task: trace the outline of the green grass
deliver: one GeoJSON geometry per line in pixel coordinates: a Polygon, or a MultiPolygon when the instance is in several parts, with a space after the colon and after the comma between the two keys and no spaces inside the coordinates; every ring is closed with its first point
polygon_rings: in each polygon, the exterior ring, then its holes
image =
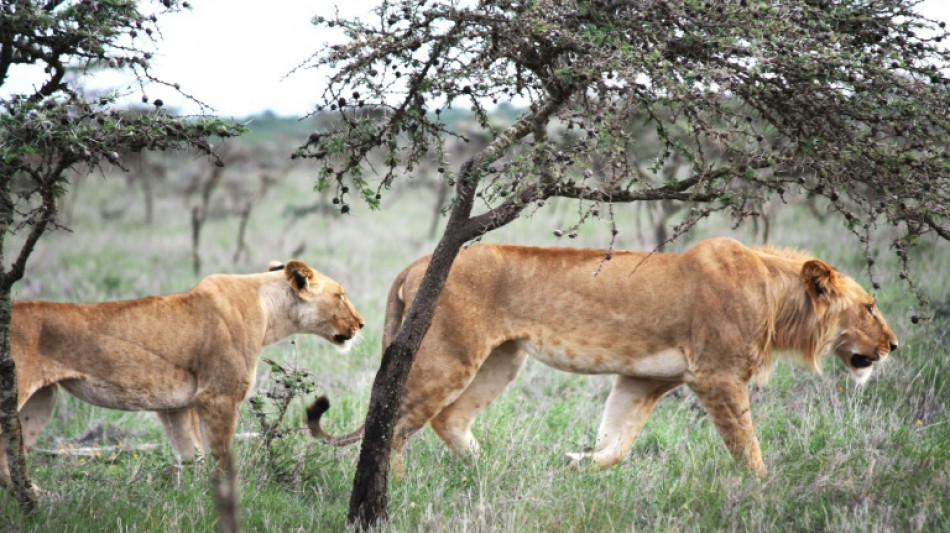
{"type": "MultiPolygon", "coordinates": [[[[563,454],[591,446],[612,378],[564,374],[530,360],[520,376],[477,421],[474,431],[482,446],[482,456],[473,464],[455,459],[427,428],[409,444],[406,478],[390,487],[390,521],[380,529],[391,531],[950,531],[950,387],[942,372],[950,343],[946,322],[911,324],[918,305],[897,279],[885,234],[880,239],[879,303],[903,346],[863,388],[851,385],[837,360],[826,359],[821,376],[780,360],[768,384],[752,387],[753,414],[769,475],[761,480],[736,468],[706,414],[688,390],[678,390],[660,402],[622,465],[600,472],[567,470],[563,454]]],[[[384,301],[391,279],[412,259],[433,249],[427,234],[434,196],[430,191],[394,190],[377,214],[357,204],[351,216],[327,215],[290,220],[285,207],[316,202],[311,177],[299,170],[287,175],[255,209],[247,234],[251,258],[233,263],[237,218],[212,218],[203,231],[204,273],[260,271],[270,259],[286,259],[303,243],[299,258],[341,282],[369,323],[360,344],[344,355],[316,337],[299,337],[266,348],[263,356],[312,371],[318,386],[313,394],[329,394],[334,404],[325,421],[332,433],[348,432],[362,422],[378,360],[384,301]]],[[[156,419],[148,413],[124,413],[90,407],[64,393],[37,447],[53,450],[99,425],[125,445],[162,443],[159,449],[88,458],[30,453],[31,477],[49,493],[34,516],[21,517],[11,496],[0,496],[0,531],[214,531],[217,522],[210,490],[210,460],[178,469],[156,419]]],[[[188,290],[199,279],[191,273],[189,211],[197,200],[168,193],[157,198],[155,224],[143,224],[140,192],[117,179],[90,178],[82,185],[71,231],[44,237],[29,265],[28,278],[15,289],[17,297],[90,302],[188,290]]],[[[304,438],[302,397],[293,403],[286,424],[297,431],[266,450],[253,438],[238,441],[237,452],[241,473],[241,520],[246,531],[342,531],[359,447],[333,449],[304,438]]],[[[859,248],[841,240],[841,227],[816,225],[806,211],[788,208],[773,225],[773,244],[806,247],[865,283],[859,248]]],[[[545,209],[490,236],[485,241],[599,247],[609,242],[609,225],[593,223],[575,240],[554,238],[552,230],[571,224],[577,211],[569,202],[550,202],[545,209]]],[[[950,286],[947,249],[943,243],[919,250],[921,285],[934,302],[946,302],[950,286]]],[[[640,209],[618,208],[621,248],[648,248],[652,231],[640,209]]],[[[713,221],[692,238],[729,234],[750,243],[750,229],[730,230],[730,221],[713,221]]],[[[257,423],[245,407],[238,432],[257,432],[257,423]]],[[[270,387],[275,377],[261,364],[257,389],[270,387]]]]}

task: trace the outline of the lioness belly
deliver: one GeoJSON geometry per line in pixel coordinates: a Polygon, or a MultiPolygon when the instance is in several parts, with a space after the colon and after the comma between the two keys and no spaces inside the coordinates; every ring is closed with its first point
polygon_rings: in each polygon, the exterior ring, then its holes
{"type": "Polygon", "coordinates": [[[518,341],[519,348],[526,351],[540,361],[557,369],[576,373],[591,374],[614,374],[663,380],[682,380],[688,371],[688,360],[681,349],[672,348],[645,355],[634,355],[623,349],[613,350],[608,348],[572,345],[554,342],[542,342],[526,339],[518,341]]]}
{"type": "Polygon", "coordinates": [[[59,382],[65,389],[78,398],[96,406],[130,411],[178,409],[191,406],[197,389],[197,381],[192,378],[176,383],[154,383],[147,386],[129,386],[93,379],[70,379],[59,382]]]}

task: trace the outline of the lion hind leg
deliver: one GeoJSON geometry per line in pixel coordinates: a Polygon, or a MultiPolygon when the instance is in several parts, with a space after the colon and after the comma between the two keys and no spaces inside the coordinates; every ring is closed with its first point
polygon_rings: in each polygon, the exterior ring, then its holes
{"type": "Polygon", "coordinates": [[[514,342],[506,342],[494,349],[479,369],[469,385],[456,400],[447,406],[432,419],[430,423],[433,429],[450,450],[462,457],[477,457],[480,448],[471,430],[472,426],[477,415],[491,404],[518,374],[526,362],[527,354],[519,349],[514,342]]]}
{"type": "Polygon", "coordinates": [[[712,418],[729,451],[737,462],[761,476],[767,473],[762,457],[758,441],[755,434],[750,409],[748,383],[738,380],[698,381],[690,384],[690,388],[694,391],[712,418]]]}
{"type": "MultiPolygon", "coordinates": [[[[484,360],[491,353],[487,348],[483,351],[476,348],[455,343],[440,343],[433,340],[430,345],[424,344],[417,355],[406,385],[397,420],[394,428],[393,447],[394,453],[392,461],[402,469],[405,445],[412,436],[464,393],[481,367],[484,360]],[[443,352],[438,355],[431,354],[432,349],[443,352]]],[[[438,331],[430,329],[427,339],[439,338],[438,331]]]]}
{"type": "Polygon", "coordinates": [[[197,451],[204,450],[200,436],[200,425],[197,411],[193,408],[186,408],[176,410],[160,411],[156,413],[171,443],[175,455],[179,463],[194,461],[197,451]]]}
{"type": "Polygon", "coordinates": [[[663,395],[681,384],[676,382],[659,382],[618,375],[607,401],[598,432],[597,440],[593,451],[567,454],[572,466],[578,466],[590,457],[595,468],[606,468],[618,464],[628,452],[649,414],[663,395]]]}

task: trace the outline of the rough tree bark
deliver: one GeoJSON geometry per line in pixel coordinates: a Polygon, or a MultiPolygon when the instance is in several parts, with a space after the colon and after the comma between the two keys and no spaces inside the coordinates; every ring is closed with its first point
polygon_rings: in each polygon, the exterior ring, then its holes
{"type": "Polygon", "coordinates": [[[11,291],[7,283],[0,283],[0,425],[15,496],[22,512],[26,515],[35,509],[36,497],[27,470],[19,417],[17,415],[17,398],[16,367],[10,351],[10,340],[9,335],[12,312],[11,291]]]}
{"type": "Polygon", "coordinates": [[[528,204],[524,202],[511,203],[471,218],[475,196],[483,168],[491,163],[514,142],[532,132],[542,136],[543,126],[569,96],[564,94],[539,107],[538,111],[515,124],[488,147],[465,163],[456,182],[457,200],[451,212],[445,229],[402,326],[389,346],[385,348],[383,358],[373,384],[362,446],[355,476],[348,515],[348,522],[359,529],[366,529],[387,518],[388,499],[387,490],[394,427],[404,388],[416,353],[432,321],[437,301],[456,257],[465,243],[514,220],[528,204]]]}
{"type": "Polygon", "coordinates": [[[19,418],[17,414],[18,393],[16,377],[16,367],[10,348],[10,328],[12,317],[11,289],[14,282],[18,279],[16,267],[6,272],[3,252],[5,239],[13,220],[13,204],[11,194],[11,181],[9,176],[1,176],[0,181],[0,427],[15,496],[21,510],[25,514],[31,513],[35,508],[37,498],[28,474],[19,418]]]}

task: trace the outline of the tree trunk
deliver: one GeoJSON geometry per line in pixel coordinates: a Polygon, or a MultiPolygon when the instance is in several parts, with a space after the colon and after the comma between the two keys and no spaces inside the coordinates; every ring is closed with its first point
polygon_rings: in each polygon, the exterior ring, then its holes
{"type": "Polygon", "coordinates": [[[36,497],[28,474],[19,418],[17,414],[18,392],[16,380],[16,367],[10,349],[10,329],[12,313],[11,290],[0,282],[0,425],[15,496],[22,512],[27,515],[35,509],[36,497]]]}
{"type": "Polygon", "coordinates": [[[463,164],[456,183],[457,198],[442,237],[433,253],[424,277],[399,331],[385,351],[373,385],[362,445],[349,506],[348,523],[360,529],[367,529],[387,517],[388,496],[387,487],[394,427],[404,388],[415,356],[431,323],[439,297],[462,245],[514,220],[531,201],[545,198],[541,188],[527,188],[501,205],[475,217],[471,217],[476,192],[485,167],[493,162],[515,142],[532,132],[537,140],[546,136],[544,128],[549,119],[566,100],[566,93],[539,106],[533,114],[523,118],[497,137],[489,146],[463,164]]]}
{"type": "Polygon", "coordinates": [[[4,258],[5,237],[9,232],[13,217],[10,176],[0,176],[0,245],[0,430],[6,451],[6,457],[16,498],[22,512],[29,515],[36,507],[36,497],[27,470],[20,423],[17,412],[18,394],[15,363],[12,357],[10,339],[10,330],[12,315],[11,288],[14,274],[6,272],[4,258]]]}
{"type": "Polygon", "coordinates": [[[458,232],[452,232],[450,226],[438,244],[413,303],[407,313],[405,322],[390,345],[386,347],[380,367],[374,380],[361,450],[354,481],[347,521],[359,529],[367,529],[388,516],[388,478],[394,427],[404,388],[416,353],[431,323],[439,295],[447,279],[453,262],[466,239],[458,239],[458,232]]]}

